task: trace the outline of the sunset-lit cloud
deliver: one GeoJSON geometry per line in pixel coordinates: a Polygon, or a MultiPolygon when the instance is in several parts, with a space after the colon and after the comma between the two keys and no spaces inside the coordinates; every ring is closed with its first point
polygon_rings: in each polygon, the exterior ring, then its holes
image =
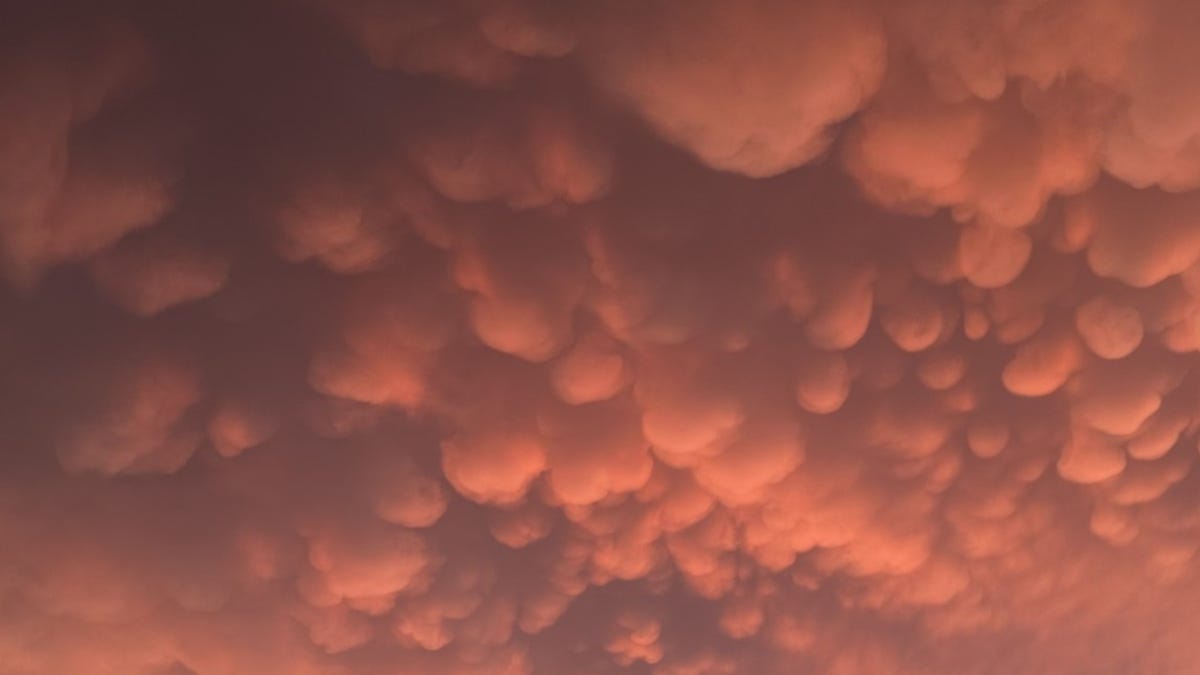
{"type": "Polygon", "coordinates": [[[792,675],[1182,675],[1199,672],[1200,488],[1192,471],[1200,445],[1200,120],[1200,10],[1183,0],[596,0],[306,0],[302,2],[92,3],[66,1],[16,10],[0,32],[0,675],[792,675]]]}

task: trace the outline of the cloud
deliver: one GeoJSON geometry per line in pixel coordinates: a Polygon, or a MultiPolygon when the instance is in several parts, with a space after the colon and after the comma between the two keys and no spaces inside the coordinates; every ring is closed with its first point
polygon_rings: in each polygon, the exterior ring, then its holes
{"type": "Polygon", "coordinates": [[[1186,673],[1200,670],[1190,616],[1200,598],[1196,351],[1200,349],[1200,146],[1193,58],[1200,15],[1183,0],[926,0],[827,2],[457,0],[443,3],[315,0],[299,3],[24,7],[0,32],[0,673],[19,675],[524,675],[625,672],[647,675],[1186,673]]]}
{"type": "Polygon", "coordinates": [[[579,47],[600,82],[662,134],[716,168],[757,177],[776,175],[810,161],[828,148],[831,128],[855,112],[877,89],[886,63],[886,40],[876,18],[856,3],[819,2],[801,5],[769,1],[747,5],[719,0],[686,7],[677,3],[652,3],[639,12],[600,12],[593,35],[587,35],[579,47]]]}

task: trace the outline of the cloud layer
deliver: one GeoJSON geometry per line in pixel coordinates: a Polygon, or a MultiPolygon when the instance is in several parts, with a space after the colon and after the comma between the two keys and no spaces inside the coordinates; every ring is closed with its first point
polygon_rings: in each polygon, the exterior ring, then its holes
{"type": "Polygon", "coordinates": [[[1200,479],[1192,474],[1200,419],[1200,93],[1200,10],[1184,0],[671,0],[562,3],[545,0],[328,0],[188,3],[127,1],[25,7],[0,32],[0,675],[784,675],[1162,674],[1200,672],[1194,609],[1200,601],[1200,479]]]}

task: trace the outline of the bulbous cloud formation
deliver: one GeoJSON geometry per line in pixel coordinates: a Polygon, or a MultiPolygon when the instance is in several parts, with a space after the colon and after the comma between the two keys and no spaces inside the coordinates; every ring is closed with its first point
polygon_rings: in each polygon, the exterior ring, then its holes
{"type": "Polygon", "coordinates": [[[1200,604],[1200,361],[1200,8],[1187,0],[351,0],[63,1],[4,8],[0,34],[0,675],[792,675],[1175,675],[1200,672],[1196,609],[1200,604]]]}

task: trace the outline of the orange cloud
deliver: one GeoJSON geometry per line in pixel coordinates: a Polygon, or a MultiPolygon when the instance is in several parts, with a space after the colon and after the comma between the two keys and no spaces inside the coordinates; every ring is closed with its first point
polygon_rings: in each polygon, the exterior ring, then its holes
{"type": "Polygon", "coordinates": [[[0,31],[0,674],[21,675],[519,675],[628,672],[643,675],[1200,673],[1193,614],[1200,597],[1200,500],[1197,482],[1200,322],[1200,87],[1193,75],[1200,13],[1182,0],[954,0],[554,2],[550,0],[310,0],[299,3],[66,4],[18,9],[0,31]]]}

